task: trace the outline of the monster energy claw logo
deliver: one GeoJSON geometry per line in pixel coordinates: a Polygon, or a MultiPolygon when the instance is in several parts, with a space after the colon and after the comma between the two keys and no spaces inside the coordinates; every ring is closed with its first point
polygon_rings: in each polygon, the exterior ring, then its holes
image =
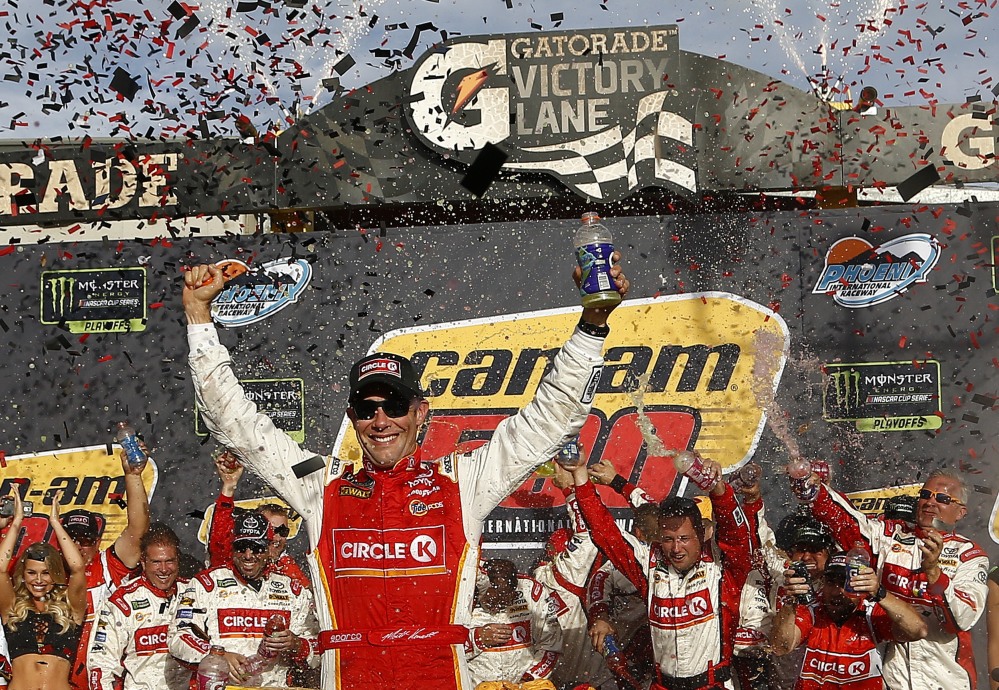
{"type": "Polygon", "coordinates": [[[859,373],[853,370],[840,370],[830,374],[828,378],[828,386],[832,388],[835,395],[836,405],[847,412],[860,406],[860,394],[859,385],[860,377],[859,373]]]}
{"type": "Polygon", "coordinates": [[[76,278],[72,277],[62,276],[48,279],[47,284],[48,292],[51,302],[53,316],[57,317],[61,317],[75,310],[74,298],[75,296],[76,278]]]}

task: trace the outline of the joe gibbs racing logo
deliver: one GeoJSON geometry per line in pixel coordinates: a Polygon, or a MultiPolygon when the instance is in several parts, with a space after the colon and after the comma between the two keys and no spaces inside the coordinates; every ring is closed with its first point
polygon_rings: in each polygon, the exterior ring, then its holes
{"type": "MultiPolygon", "coordinates": [[[[591,462],[607,458],[623,474],[658,498],[678,489],[673,464],[662,456],[663,450],[694,448],[731,470],[752,458],[785,363],[788,344],[787,328],[780,316],[760,305],[732,294],[717,292],[628,301],[615,311],[613,327],[604,348],[604,368],[593,372],[593,408],[581,431],[581,442],[591,462]]],[[[431,397],[432,415],[421,440],[424,458],[444,457],[457,450],[469,450],[489,439],[499,422],[530,402],[542,377],[579,319],[576,308],[533,312],[393,331],[372,345],[371,350],[392,352],[409,357],[431,397]]],[[[542,522],[564,503],[563,494],[547,480],[532,476],[500,506],[505,518],[542,522]]],[[[348,420],[344,418],[333,452],[334,457],[357,463],[362,457],[348,420]]],[[[512,528],[499,535],[507,520],[497,520],[486,527],[486,540],[534,543],[533,530],[512,528]]],[[[599,489],[610,507],[626,508],[622,498],[599,489]]]]}

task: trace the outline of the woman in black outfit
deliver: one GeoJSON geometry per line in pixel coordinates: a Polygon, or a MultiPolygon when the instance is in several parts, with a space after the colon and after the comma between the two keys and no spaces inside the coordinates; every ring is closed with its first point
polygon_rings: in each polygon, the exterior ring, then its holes
{"type": "Polygon", "coordinates": [[[86,587],[85,564],[78,548],[61,525],[58,505],[61,494],[54,495],[49,520],[62,552],[46,542],[38,542],[28,547],[19,559],[11,576],[8,571],[23,518],[21,498],[15,490],[13,494],[15,505],[14,517],[0,544],[0,614],[8,644],[12,668],[9,690],[69,690],[69,675],[79,643],[80,633],[86,610],[86,587]],[[65,565],[70,569],[68,579],[65,565]]]}

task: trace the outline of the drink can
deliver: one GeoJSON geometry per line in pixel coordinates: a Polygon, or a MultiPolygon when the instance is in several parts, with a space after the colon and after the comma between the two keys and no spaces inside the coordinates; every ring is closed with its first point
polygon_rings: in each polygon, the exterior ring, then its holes
{"type": "Polygon", "coordinates": [[[798,603],[804,605],[810,605],[815,603],[816,597],[811,584],[811,578],[806,563],[802,561],[795,561],[791,563],[790,568],[794,573],[794,577],[804,578],[809,585],[809,589],[806,593],[797,595],[798,603]]]}

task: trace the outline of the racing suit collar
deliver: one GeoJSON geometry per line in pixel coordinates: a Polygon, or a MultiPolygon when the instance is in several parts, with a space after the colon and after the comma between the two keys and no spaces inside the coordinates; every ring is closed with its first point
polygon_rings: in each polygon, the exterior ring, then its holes
{"type": "Polygon", "coordinates": [[[154,585],[144,573],[141,578],[143,585],[157,596],[164,599],[168,599],[174,596],[177,592],[177,587],[176,580],[170,590],[162,590],[154,585]]]}

